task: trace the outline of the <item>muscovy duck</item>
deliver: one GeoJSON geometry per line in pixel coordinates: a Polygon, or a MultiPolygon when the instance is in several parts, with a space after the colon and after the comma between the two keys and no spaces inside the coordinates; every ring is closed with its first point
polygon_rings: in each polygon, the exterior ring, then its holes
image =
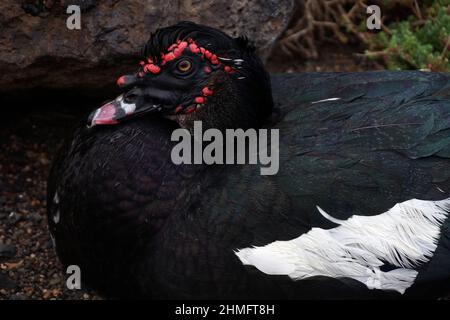
{"type": "Polygon", "coordinates": [[[91,113],[75,131],[54,162],[48,183],[48,221],[57,252],[63,264],[80,266],[84,283],[114,297],[177,298],[364,298],[435,297],[450,289],[450,169],[450,78],[449,74],[414,72],[318,73],[272,75],[271,79],[246,38],[233,38],[216,29],[188,22],[156,30],[145,47],[144,58],[137,73],[120,77],[117,81],[125,93],[91,113]],[[170,155],[175,144],[170,135],[178,127],[191,128],[196,119],[209,128],[279,128],[280,169],[276,175],[260,175],[259,165],[207,165],[173,164],[170,155]]]}

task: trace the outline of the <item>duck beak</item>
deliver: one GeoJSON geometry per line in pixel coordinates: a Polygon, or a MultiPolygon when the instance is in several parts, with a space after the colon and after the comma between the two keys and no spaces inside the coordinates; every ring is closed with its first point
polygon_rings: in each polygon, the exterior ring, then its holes
{"type": "Polygon", "coordinates": [[[157,104],[147,104],[139,107],[134,103],[126,103],[123,99],[123,94],[114,100],[107,103],[103,105],[99,108],[95,110],[89,115],[87,123],[88,127],[90,128],[97,125],[111,125],[119,123],[126,119],[153,112],[161,111],[161,106],[157,104]]]}
{"type": "MultiPolygon", "coordinates": [[[[125,102],[123,95],[119,95],[116,99],[105,104],[95,110],[89,115],[87,124],[89,128],[98,125],[111,125],[119,123],[126,119],[148,113],[159,111],[161,110],[161,106],[157,104],[140,103],[135,99],[130,99],[134,102],[125,102]]],[[[132,88],[142,83],[142,77],[138,77],[137,75],[124,75],[119,78],[116,83],[121,89],[132,88]]],[[[136,89],[132,89],[124,95],[134,95],[139,96],[139,90],[136,89]]]]}

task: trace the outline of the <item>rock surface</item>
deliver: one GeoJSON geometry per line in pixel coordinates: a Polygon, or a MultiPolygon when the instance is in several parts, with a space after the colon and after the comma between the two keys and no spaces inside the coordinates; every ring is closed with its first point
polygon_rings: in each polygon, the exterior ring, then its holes
{"type": "Polygon", "coordinates": [[[182,20],[189,20],[217,27],[232,35],[245,34],[260,48],[263,55],[269,51],[273,43],[287,25],[294,5],[292,0],[232,0],[226,1],[204,0],[177,0],[173,1],[159,0],[102,0],[2,0],[0,6],[0,92],[38,88],[48,88],[86,90],[94,90],[113,86],[116,78],[124,72],[135,71],[137,64],[136,58],[151,32],[158,27],[170,25],[182,20]],[[66,26],[66,21],[70,14],[65,13],[70,4],[81,5],[81,30],[69,30],[66,26]]]}

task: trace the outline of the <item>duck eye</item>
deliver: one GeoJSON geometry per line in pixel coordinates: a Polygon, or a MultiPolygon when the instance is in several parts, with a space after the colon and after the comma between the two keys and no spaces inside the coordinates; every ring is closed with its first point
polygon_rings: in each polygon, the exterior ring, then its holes
{"type": "Polygon", "coordinates": [[[191,70],[192,66],[192,63],[188,60],[184,59],[186,60],[181,60],[177,65],[177,69],[182,73],[186,73],[191,70]]]}

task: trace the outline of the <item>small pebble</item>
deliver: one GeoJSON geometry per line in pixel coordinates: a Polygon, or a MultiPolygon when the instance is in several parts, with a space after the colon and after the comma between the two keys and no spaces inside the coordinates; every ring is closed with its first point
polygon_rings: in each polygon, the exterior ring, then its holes
{"type": "Polygon", "coordinates": [[[0,273],[0,287],[2,290],[9,289],[15,289],[17,286],[16,282],[13,280],[8,276],[4,274],[0,273]]]}
{"type": "Polygon", "coordinates": [[[12,245],[8,245],[6,244],[0,243],[0,257],[5,258],[10,258],[15,256],[17,252],[16,247],[12,245]]]}

